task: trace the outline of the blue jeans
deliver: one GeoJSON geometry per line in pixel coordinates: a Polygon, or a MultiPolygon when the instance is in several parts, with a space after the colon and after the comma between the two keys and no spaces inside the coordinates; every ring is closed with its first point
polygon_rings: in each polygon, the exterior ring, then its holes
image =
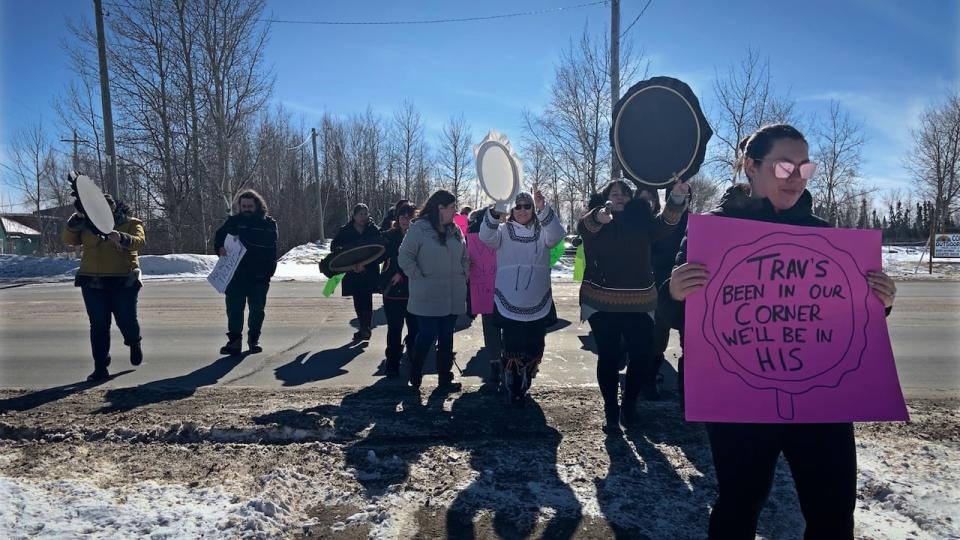
{"type": "Polygon", "coordinates": [[[437,371],[440,384],[451,382],[453,378],[452,368],[453,362],[453,336],[457,315],[447,315],[438,317],[418,316],[418,329],[410,374],[410,382],[419,385],[422,378],[423,365],[428,354],[433,345],[437,343],[437,371]]]}
{"type": "Polygon", "coordinates": [[[138,284],[131,287],[108,289],[81,287],[82,295],[90,323],[90,337],[93,358],[97,369],[105,369],[110,363],[110,339],[111,319],[115,319],[118,327],[123,335],[125,345],[131,346],[141,341],[140,328],[137,318],[137,307],[138,293],[141,286],[138,284]]]}

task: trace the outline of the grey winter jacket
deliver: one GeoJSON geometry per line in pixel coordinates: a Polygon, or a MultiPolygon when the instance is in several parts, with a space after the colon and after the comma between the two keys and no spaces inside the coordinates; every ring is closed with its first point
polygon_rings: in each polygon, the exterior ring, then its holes
{"type": "Polygon", "coordinates": [[[462,314],[466,312],[467,278],[469,274],[469,259],[464,237],[458,227],[453,224],[448,225],[445,244],[441,244],[438,239],[438,233],[427,219],[420,218],[412,223],[399,248],[398,263],[409,279],[409,299],[407,309],[410,313],[421,316],[443,316],[453,314],[462,314]]]}

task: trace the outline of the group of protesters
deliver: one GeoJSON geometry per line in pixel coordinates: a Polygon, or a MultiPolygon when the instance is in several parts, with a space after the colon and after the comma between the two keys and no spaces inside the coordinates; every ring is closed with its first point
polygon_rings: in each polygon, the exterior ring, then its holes
{"type": "MultiPolygon", "coordinates": [[[[588,201],[589,210],[576,222],[586,261],[579,299],[581,320],[589,322],[597,350],[597,377],[607,433],[636,426],[638,398],[660,398],[660,371],[670,329],[683,330],[684,300],[708,284],[711,269],[686,261],[685,223],[690,196],[688,184],[678,180],[667,189],[663,207],[656,189],[633,187],[616,178],[588,201]],[[628,360],[622,393],[619,378],[624,349],[628,360]]],[[[435,347],[439,389],[454,392],[462,389],[454,376],[454,332],[458,316],[467,314],[471,254],[465,233],[454,221],[458,202],[452,193],[438,189],[418,208],[408,200],[398,201],[379,228],[372,222],[368,206],[358,203],[330,246],[334,253],[360,245],[378,243],[386,248],[381,258],[353,266],[342,281],[343,295],[351,296],[359,325],[354,340],[371,339],[374,294],[381,293],[387,321],[385,376],[398,378],[405,349],[410,387],[421,388],[425,360],[435,347]]],[[[719,492],[710,517],[710,538],[753,538],[779,455],[783,452],[793,473],[808,538],[852,538],[856,493],[856,458],[853,424],[741,424],[713,422],[707,424],[719,492]]],[[[509,403],[521,408],[543,358],[546,332],[557,319],[551,288],[550,250],[564,239],[559,216],[539,191],[518,193],[507,208],[483,208],[471,213],[467,227],[479,242],[496,252],[496,272],[492,312],[482,314],[484,343],[492,362],[488,380],[506,392],[509,403]]],[[[64,242],[85,247],[76,280],[88,312],[95,369],[90,381],[109,379],[111,316],[115,317],[135,366],[143,360],[136,309],[140,280],[137,253],[146,242],[141,221],[127,215],[126,205],[110,200],[117,228],[105,236],[85,229],[82,211],[69,219],[64,242]]],[[[740,141],[738,166],[749,182],[728,189],[712,215],[810,227],[827,227],[829,223],[812,214],[812,198],[805,186],[816,171],[804,136],[789,124],[766,125],[740,141]]],[[[251,189],[237,195],[233,215],[216,231],[215,250],[223,256],[226,234],[236,235],[247,250],[225,292],[228,343],[220,350],[225,354],[241,353],[244,310],[248,309],[247,342],[251,352],[259,352],[267,293],[277,262],[277,227],[262,197],[251,189]]],[[[870,272],[865,278],[889,314],[897,291],[893,281],[882,272],[870,272]]]]}

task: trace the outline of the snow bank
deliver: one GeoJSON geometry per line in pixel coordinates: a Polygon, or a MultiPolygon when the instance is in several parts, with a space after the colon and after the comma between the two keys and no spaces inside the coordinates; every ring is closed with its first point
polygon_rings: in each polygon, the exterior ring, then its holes
{"type": "Polygon", "coordinates": [[[74,538],[92,534],[99,538],[115,538],[122,539],[140,537],[159,538],[272,538],[280,536],[283,530],[276,518],[280,510],[261,501],[243,501],[217,488],[191,489],[183,485],[145,482],[116,487],[101,488],[88,481],[76,480],[38,481],[26,479],[0,477],[0,528],[10,538],[74,538]]]}
{"type": "MultiPolygon", "coordinates": [[[[922,246],[883,246],[883,266],[885,271],[894,277],[911,279],[960,280],[960,260],[954,263],[941,259],[935,262],[933,275],[927,273],[926,255],[922,246]],[[918,266],[923,254],[924,263],[918,266]]],[[[0,281],[71,281],[79,265],[79,260],[12,255],[0,255],[0,281]]],[[[216,263],[217,257],[213,255],[173,254],[169,255],[140,255],[140,263],[144,279],[180,279],[184,280],[205,279],[216,263]]],[[[319,272],[318,262],[330,252],[330,239],[296,246],[279,258],[275,279],[287,281],[325,281],[326,277],[319,272]]],[[[553,279],[568,280],[573,278],[573,257],[564,255],[552,269],[553,279]]]]}

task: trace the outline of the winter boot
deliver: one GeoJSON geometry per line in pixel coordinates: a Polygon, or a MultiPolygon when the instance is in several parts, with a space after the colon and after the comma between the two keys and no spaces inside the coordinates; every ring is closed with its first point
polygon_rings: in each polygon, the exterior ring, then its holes
{"type": "Polygon", "coordinates": [[[142,365],[143,358],[143,354],[141,344],[142,343],[138,342],[130,345],[130,361],[131,365],[136,366],[142,365]]]}
{"type": "Polygon", "coordinates": [[[363,341],[370,340],[372,333],[372,311],[363,311],[359,313],[359,321],[360,328],[357,334],[359,340],[363,341]]]}
{"type": "Polygon", "coordinates": [[[95,362],[95,370],[87,377],[87,381],[97,383],[105,381],[109,379],[110,375],[108,371],[108,367],[111,361],[109,355],[104,362],[100,363],[95,362]]]}
{"type": "Polygon", "coordinates": [[[615,404],[605,404],[604,409],[604,419],[603,430],[608,433],[620,432],[620,427],[619,423],[620,419],[620,412],[619,407],[615,404]]]}
{"type": "Polygon", "coordinates": [[[439,381],[438,390],[449,392],[459,392],[462,388],[462,383],[454,381],[453,372],[449,372],[447,373],[442,373],[438,374],[439,381]]]}
{"type": "Polygon", "coordinates": [[[259,339],[248,338],[248,349],[251,354],[256,354],[262,352],[262,348],[259,343],[259,339]]]}
{"type": "Polygon", "coordinates": [[[242,350],[242,339],[241,335],[236,337],[229,337],[227,344],[220,349],[220,354],[231,355],[231,356],[240,354],[242,350]]]}
{"type": "Polygon", "coordinates": [[[385,376],[388,378],[394,378],[399,376],[399,371],[400,359],[398,354],[392,354],[387,356],[385,363],[385,376]]]}
{"type": "Polygon", "coordinates": [[[95,370],[85,379],[89,382],[102,382],[107,380],[111,377],[106,367],[95,368],[95,370]]]}

